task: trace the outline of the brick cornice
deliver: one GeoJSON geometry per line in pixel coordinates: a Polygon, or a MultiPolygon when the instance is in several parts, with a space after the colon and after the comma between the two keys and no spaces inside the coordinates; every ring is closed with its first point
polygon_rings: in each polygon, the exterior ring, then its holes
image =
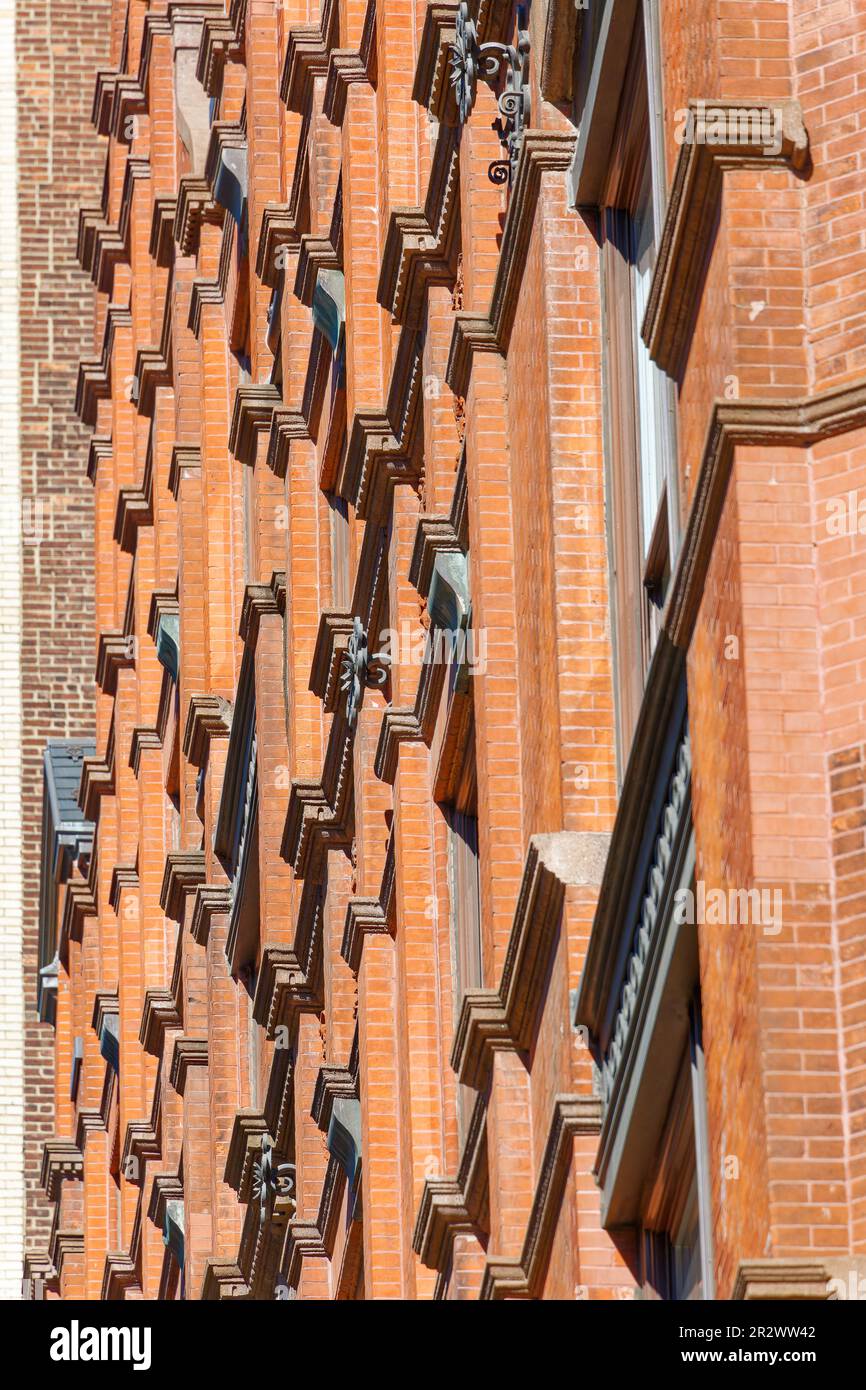
{"type": "Polygon", "coordinates": [[[429,1268],[440,1270],[447,1266],[454,1235],[473,1230],[474,1223],[467,1210],[461,1186],[456,1179],[440,1178],[427,1178],[423,1187],[413,1237],[413,1245],[423,1264],[429,1268]]]}
{"type": "Polygon", "coordinates": [[[117,75],[113,84],[109,131],[120,144],[127,145],[131,143],[131,139],[127,132],[127,123],[130,117],[146,113],[147,109],[146,95],[140,84],[138,75],[122,73],[117,75]]]}
{"type": "Polygon", "coordinates": [[[707,248],[712,244],[713,228],[721,197],[723,172],[734,170],[764,170],[785,167],[801,174],[809,163],[809,143],[798,101],[753,101],[740,99],[689,103],[693,137],[681,143],[641,334],[653,359],[667,373],[677,379],[682,372],[697,309],[706,265],[707,248]],[[762,144],[741,140],[716,143],[716,130],[709,141],[705,113],[709,111],[716,122],[723,112],[735,123],[739,112],[755,113],[754,126],[763,128],[781,114],[778,152],[762,144]]]}
{"type": "Polygon", "coordinates": [[[126,1298],[130,1290],[138,1289],[138,1279],[135,1263],[126,1252],[113,1251],[106,1254],[103,1275],[101,1294],[101,1301],[120,1301],[126,1298]]]}
{"type": "Polygon", "coordinates": [[[262,1137],[268,1133],[264,1115],[259,1110],[243,1109],[236,1113],[229,1142],[223,1179],[239,1195],[250,1186],[252,1166],[261,1152],[262,1137]]]}
{"type": "Polygon", "coordinates": [[[247,1299],[250,1291],[236,1262],[207,1259],[205,1266],[200,1297],[202,1301],[219,1301],[237,1298],[247,1299]]]}
{"type": "Polygon", "coordinates": [[[359,51],[344,49],[333,49],[329,56],[323,104],[323,115],[334,125],[341,126],[344,122],[348,87],[354,83],[372,83],[375,79],[375,67],[376,57],[373,45],[376,9],[375,0],[369,0],[359,51]]]}
{"type": "Polygon", "coordinates": [[[102,1032],[109,1018],[117,1018],[119,1014],[119,1002],[116,990],[112,991],[103,990],[95,992],[91,1022],[91,1026],[97,1037],[101,1038],[102,1032]]]}
{"type": "Polygon", "coordinates": [[[145,94],[149,94],[150,66],[155,40],[159,38],[170,40],[172,33],[172,22],[168,14],[152,11],[144,16],[142,29],[138,68],[138,83],[145,94]]]}
{"type": "Polygon", "coordinates": [[[84,1235],[83,1231],[57,1229],[52,1233],[50,1249],[50,1259],[59,1279],[62,1274],[65,1259],[84,1255],[84,1235]]]}
{"type": "Polygon", "coordinates": [[[450,1260],[454,1236],[462,1231],[469,1231],[480,1226],[484,1220],[487,1201],[487,1105],[485,1096],[479,1094],[474,1105],[456,1178],[428,1177],[423,1186],[411,1245],[427,1268],[445,1271],[450,1260]]]}
{"type": "Polygon", "coordinates": [[[189,1069],[196,1066],[208,1066],[208,1038],[196,1038],[177,1035],[174,1041],[170,1071],[170,1084],[183,1097],[189,1069]]]}
{"type": "Polygon", "coordinates": [[[134,376],[137,383],[137,406],[139,414],[149,417],[153,415],[157,388],[172,386],[172,376],[169,362],[162,346],[158,347],[142,347],[137,350],[134,368],[134,376]]]}
{"type": "Polygon", "coordinates": [[[87,473],[88,478],[93,485],[97,485],[99,465],[104,461],[112,458],[112,442],[110,436],[103,436],[93,435],[90,442],[88,454],[87,473]]]}
{"type": "Polygon", "coordinates": [[[116,693],[118,671],[131,668],[135,666],[134,639],[121,632],[104,632],[99,634],[95,677],[97,685],[105,694],[112,695],[116,693]]]}
{"type": "MultiPolygon", "coordinates": [[[[820,1258],[779,1258],[769,1259],[742,1260],[738,1266],[731,1297],[732,1301],[797,1300],[827,1300],[830,1296],[828,1284],[832,1275],[827,1262],[820,1258]]],[[[844,1261],[847,1268],[855,1263],[851,1256],[844,1261]]]]}
{"type": "Polygon", "coordinates": [[[338,710],[333,719],[326,749],[321,781],[310,779],[293,779],[281,849],[283,856],[292,866],[297,878],[304,879],[318,853],[329,848],[347,848],[349,841],[348,815],[351,804],[352,775],[351,770],[352,737],[343,712],[338,710]]]}
{"type": "Polygon", "coordinates": [[[356,976],[360,970],[364,941],[367,935],[379,935],[388,933],[387,918],[380,897],[356,897],[350,899],[347,906],[344,930],[340,951],[342,957],[356,976]]]}
{"type": "Polygon", "coordinates": [[[113,292],[115,266],[122,262],[128,262],[130,242],[130,223],[135,185],[139,179],[150,179],[150,164],[147,158],[130,156],[126,159],[117,226],[110,224],[102,207],[97,210],[89,207],[82,208],[79,217],[77,253],[82,269],[89,274],[98,291],[110,296],[113,292]]]}
{"type": "Polygon", "coordinates": [[[203,849],[188,851],[171,851],[167,854],[160,896],[160,905],[167,916],[178,922],[182,922],[186,895],[205,880],[205,857],[203,849]]]}
{"type": "Polygon", "coordinates": [[[161,1056],[164,1050],[166,1033],[180,1029],[182,1025],[182,1019],[172,992],[165,989],[148,989],[145,994],[139,1033],[139,1040],[146,1052],[157,1057],[161,1056]]]}
{"type": "Polygon", "coordinates": [[[385,514],[393,486],[401,484],[416,485],[419,478],[421,462],[416,437],[421,412],[419,407],[423,366],[421,337],[415,330],[404,326],[398,342],[385,411],[357,411],[352,422],[340,492],[354,503],[358,516],[365,520],[385,514]]]}
{"type": "Polygon", "coordinates": [[[482,1301],[518,1297],[536,1298],[540,1295],[540,1286],[548,1263],[572,1160],[574,1138],[579,1135],[598,1136],[601,1125],[601,1100],[591,1096],[559,1096],[554,1099],[552,1117],[521,1255],[516,1259],[488,1258],[479,1296],[482,1301]]]}
{"type": "Polygon", "coordinates": [[[251,384],[247,383],[237,386],[233,408],[229,437],[229,450],[240,462],[255,465],[258,433],[270,429],[273,412],[281,405],[279,389],[272,383],[251,384]]]}
{"type": "Polygon", "coordinates": [[[302,411],[289,409],[284,407],[278,407],[273,410],[271,418],[267,457],[267,465],[277,478],[285,478],[288,470],[289,453],[292,441],[298,439],[307,440],[311,438],[309,423],[302,411]]]}
{"type": "Polygon", "coordinates": [[[97,756],[83,758],[82,770],[78,796],[78,803],[86,818],[95,823],[97,819],[99,800],[104,795],[113,795],[115,788],[114,777],[113,728],[110,737],[110,748],[106,758],[102,759],[97,756]]]}
{"type": "Polygon", "coordinates": [[[280,605],[278,595],[280,581],[285,579],[283,572],[275,572],[269,585],[248,584],[244,591],[239,628],[239,635],[246,646],[254,650],[258,641],[261,621],[264,617],[280,615],[280,605]]]}
{"type": "Polygon", "coordinates": [[[179,500],[180,487],[184,477],[191,476],[195,473],[200,473],[201,467],[201,454],[199,446],[177,443],[173,446],[168,479],[169,488],[175,500],[179,500]]]}
{"type": "Polygon", "coordinates": [[[84,359],[79,365],[76,390],[75,411],[82,423],[91,427],[96,425],[99,401],[109,399],[111,380],[111,360],[116,332],[120,329],[132,327],[132,318],[129,309],[124,305],[110,304],[107,309],[101,356],[97,359],[84,359]]]}
{"type": "Polygon", "coordinates": [[[358,1091],[357,1055],[355,1061],[355,1068],[323,1065],[317,1074],[311,1110],[311,1116],[320,1130],[327,1135],[333,1111],[334,1101],[338,1099],[356,1099],[358,1091]]]}
{"type": "Polygon", "coordinates": [[[270,587],[277,605],[278,610],[281,616],[285,619],[286,613],[287,591],[287,577],[285,571],[274,571],[271,576],[270,587]]]}
{"type": "Polygon", "coordinates": [[[124,1137],[121,1159],[121,1171],[128,1180],[143,1183],[145,1166],[147,1163],[160,1160],[161,1152],[158,1136],[149,1120],[128,1121],[124,1137]],[[134,1160],[134,1166],[128,1160],[134,1160]],[[132,1173],[137,1173],[137,1179],[132,1173]]]}
{"type": "Polygon", "coordinates": [[[353,629],[353,618],[351,613],[343,610],[323,610],[320,615],[317,637],[313,655],[309,685],[309,689],[321,699],[327,712],[333,713],[339,694],[340,665],[353,629]]]}
{"type": "Polygon", "coordinates": [[[225,63],[242,61],[244,54],[243,30],[239,34],[229,15],[215,15],[204,18],[197,62],[197,77],[207,94],[213,98],[221,93],[225,63]]]}
{"type": "Polygon", "coordinates": [[[263,1026],[268,1037],[273,1038],[278,1027],[285,1026],[291,1030],[296,1015],[300,1013],[319,1012],[321,1008],[321,994],[312,988],[296,951],[286,947],[268,947],[263,950],[253,1008],[254,1019],[263,1026]]]}
{"type": "Polygon", "coordinates": [[[58,1276],[51,1259],[50,1254],[46,1252],[34,1251],[25,1254],[24,1261],[24,1279],[32,1281],[41,1280],[43,1285],[50,1286],[55,1294],[59,1293],[58,1276]]]}
{"type": "Polygon", "coordinates": [[[183,1184],[179,1176],[175,1173],[159,1173],[154,1176],[147,1212],[148,1218],[157,1228],[161,1233],[164,1229],[167,1204],[170,1201],[182,1201],[184,1197],[183,1184]]]}
{"type": "Polygon", "coordinates": [[[178,597],[175,590],[153,590],[151,597],[148,615],[148,635],[156,642],[160,623],[166,618],[179,615],[180,610],[178,597]]]}
{"type": "MultiPolygon", "coordinates": [[[[223,268],[228,266],[228,258],[221,254],[220,261],[220,273],[216,280],[197,279],[193,282],[190,296],[187,326],[196,338],[200,339],[201,335],[203,310],[206,305],[222,305],[225,301],[226,282],[222,274],[223,268]]],[[[226,236],[226,230],[234,225],[232,219],[226,219],[222,247],[233,245],[233,235],[226,236]]]]}
{"type": "Polygon", "coordinates": [[[43,1147],[40,1174],[40,1186],[50,1202],[58,1202],[60,1194],[60,1185],[65,1179],[83,1180],[83,1156],[73,1139],[55,1137],[46,1141],[43,1147]]]}
{"type": "Polygon", "coordinates": [[[88,1134],[92,1131],[104,1131],[105,1125],[101,1110],[93,1108],[79,1109],[76,1120],[75,1145],[84,1156],[88,1134]]]}
{"type": "Polygon", "coordinates": [[[283,272],[277,265],[278,253],[283,249],[294,251],[299,247],[300,237],[294,213],[290,205],[272,203],[264,207],[257,251],[256,272],[260,280],[269,288],[276,289],[283,272]]]}
{"type": "Polygon", "coordinates": [[[190,931],[193,938],[199,946],[206,946],[210,930],[212,916],[221,914],[228,915],[231,908],[231,894],[228,885],[201,884],[196,887],[190,919],[190,931]]]}
{"type": "Polygon", "coordinates": [[[114,265],[124,257],[126,248],[120,230],[108,222],[104,215],[102,208],[82,207],[79,213],[78,234],[76,251],[77,259],[82,269],[91,279],[101,293],[111,293],[114,265]]]}
{"type": "Polygon", "coordinates": [[[449,52],[456,36],[456,16],[459,5],[452,0],[432,0],[426,8],[414,79],[412,96],[417,103],[426,108],[439,120],[454,124],[457,120],[456,103],[451,95],[451,84],[449,78],[449,52]]]}
{"type": "Polygon", "coordinates": [[[377,290],[377,298],[397,322],[415,326],[421,323],[426,303],[427,290],[434,285],[451,285],[455,281],[459,193],[459,147],[455,130],[440,126],[424,207],[397,207],[391,212],[377,290]]]}
{"type": "Polygon", "coordinates": [[[436,559],[439,554],[462,552],[462,547],[451,517],[439,517],[428,514],[420,514],[418,521],[409,572],[409,580],[423,599],[427,598],[436,559]]]}
{"type": "Polygon", "coordinates": [[[174,250],[174,229],[177,210],[177,201],[176,197],[159,196],[154,199],[149,246],[149,254],[161,268],[169,268],[173,262],[174,250]]]}
{"type": "Polygon", "coordinates": [[[290,1282],[299,1279],[303,1259],[323,1259],[329,1257],[329,1252],[324,1242],[318,1222],[296,1220],[288,1223],[285,1245],[285,1261],[288,1271],[287,1276],[290,1282]]]}
{"type": "Polygon", "coordinates": [[[187,256],[197,253],[202,222],[206,219],[222,223],[225,211],[214,203],[209,182],[203,178],[192,174],[181,177],[178,186],[174,227],[174,239],[178,244],[182,255],[187,256]]]}
{"type": "Polygon", "coordinates": [[[99,69],[96,74],[91,111],[91,121],[99,135],[107,136],[110,134],[110,125],[115,85],[118,79],[118,73],[112,69],[99,69]]]}
{"type": "Polygon", "coordinates": [[[183,736],[182,746],[184,754],[193,765],[200,768],[204,765],[207,759],[211,739],[227,738],[231,732],[232,704],[220,695],[192,694],[189,701],[183,736]]]}
{"type": "Polygon", "coordinates": [[[129,759],[129,763],[137,779],[140,774],[142,754],[148,750],[162,750],[162,738],[157,728],[137,726],[132,731],[129,759]]]}
{"type": "Polygon", "coordinates": [[[446,668],[434,647],[422,665],[414,705],[410,707],[388,706],[384,711],[374,759],[375,776],[393,785],[397,771],[400,745],[404,743],[421,742],[430,745],[437,715],[446,668]]]}
{"type": "Polygon", "coordinates": [[[138,889],[139,885],[138,871],[134,865],[127,866],[115,865],[112,870],[109,894],[109,904],[115,915],[119,915],[121,907],[121,896],[124,888],[138,889]]]}
{"type": "Polygon", "coordinates": [[[312,89],[316,78],[327,76],[330,49],[336,39],[338,28],[338,6],[334,0],[325,0],[320,17],[320,23],[294,26],[289,32],[280,88],[280,97],[288,109],[302,115],[309,109],[312,99],[312,89]]]}
{"type": "Polygon", "coordinates": [[[456,315],[446,375],[446,379],[455,395],[466,397],[474,354],[480,350],[506,354],[524,272],[544,173],[565,171],[571,163],[576,136],[571,132],[529,129],[523,137],[516,175],[503,231],[500,256],[487,316],[464,313],[456,315]]]}
{"type": "Polygon", "coordinates": [[[701,461],[692,496],[688,519],[664,616],[664,629],[672,644],[684,650],[689,646],[703,595],[705,581],[722,513],[736,448],[740,446],[789,447],[807,448],[826,439],[866,427],[866,376],[819,393],[791,399],[741,399],[737,401],[717,400],[713,407],[701,461]]]}
{"type": "Polygon", "coordinates": [[[499,988],[466,991],[453,1043],[451,1062],[462,1083],[481,1091],[485,1086],[493,1051],[500,1048],[523,1050],[530,1046],[533,1028],[544,997],[550,955],[560,929],[566,886],[600,883],[609,841],[609,836],[562,832],[531,837],[499,988]]]}
{"type": "Polygon", "coordinates": [[[68,941],[73,940],[78,941],[82,940],[84,919],[97,916],[97,904],[91,888],[87,881],[68,882],[65,895],[63,917],[61,926],[59,955],[64,965],[68,965],[68,941]]]}
{"type": "Polygon", "coordinates": [[[121,488],[118,493],[114,527],[114,538],[122,550],[128,553],[134,553],[136,547],[138,527],[153,525],[153,512],[150,500],[143,490],[136,488],[121,488]]]}
{"type": "Polygon", "coordinates": [[[312,306],[319,271],[325,269],[340,269],[340,257],[329,237],[317,237],[305,233],[299,240],[298,251],[298,262],[293,294],[308,307],[312,306]]]}

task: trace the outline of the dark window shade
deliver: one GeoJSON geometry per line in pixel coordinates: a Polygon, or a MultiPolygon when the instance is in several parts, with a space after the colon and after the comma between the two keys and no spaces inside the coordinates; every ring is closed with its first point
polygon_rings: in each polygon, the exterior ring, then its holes
{"type": "MultiPolygon", "coordinates": [[[[475,815],[453,810],[449,828],[449,854],[452,937],[454,944],[454,997],[456,1025],[465,992],[483,985],[481,937],[480,890],[478,851],[478,824],[475,815]]],[[[458,1085],[458,1130],[461,1143],[465,1140],[476,1096],[469,1087],[458,1085]]]]}
{"type": "Polygon", "coordinates": [[[643,1191],[640,1243],[642,1281],[646,1297],[680,1301],[713,1299],[714,1295],[710,1227],[711,1214],[705,1085],[699,999],[697,991],[690,1007],[690,1038],[680,1066],[656,1160],[643,1191]]]}

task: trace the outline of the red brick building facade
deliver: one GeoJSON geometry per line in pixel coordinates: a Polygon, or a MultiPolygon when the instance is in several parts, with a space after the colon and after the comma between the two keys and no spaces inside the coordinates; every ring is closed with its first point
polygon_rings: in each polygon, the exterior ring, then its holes
{"type": "Polygon", "coordinates": [[[81,211],[78,252],[98,291],[97,329],[76,390],[95,491],[96,754],[85,759],[78,800],[94,841],[57,894],[56,1130],[44,1151],[43,1184],[55,1204],[51,1291],[63,1298],[826,1298],[866,1276],[864,776],[866,565],[858,501],[866,486],[865,16],[853,2],[622,0],[445,3],[438,0],[113,0],[110,66],[96,73],[92,115],[106,155],[103,204],[81,211]]]}

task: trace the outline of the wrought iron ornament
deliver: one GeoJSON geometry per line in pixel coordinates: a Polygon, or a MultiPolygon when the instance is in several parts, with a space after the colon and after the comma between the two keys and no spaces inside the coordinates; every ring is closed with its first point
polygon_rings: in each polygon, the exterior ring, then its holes
{"type": "Polygon", "coordinates": [[[254,1166],[253,1193],[260,1206],[260,1226],[264,1227],[273,1214],[274,1205],[277,1197],[290,1200],[293,1208],[295,1204],[292,1196],[295,1184],[295,1165],[288,1163],[275,1164],[273,1160],[273,1141],[266,1135],[262,1138],[261,1149],[261,1156],[254,1166]]]}
{"type": "Polygon", "coordinates": [[[353,630],[341,666],[341,689],[347,692],[346,713],[349,726],[354,727],[363,686],[384,685],[391,660],[389,654],[381,652],[370,654],[368,648],[368,636],[362,625],[361,620],[356,616],[353,621],[353,630]]]}
{"type": "Polygon", "coordinates": [[[475,22],[470,16],[467,0],[463,0],[457,11],[454,42],[450,53],[451,79],[461,124],[465,124],[474,107],[479,77],[492,87],[504,69],[505,85],[498,98],[499,118],[491,124],[508,153],[508,159],[493,162],[488,168],[488,177],[496,184],[512,183],[524,132],[530,118],[530,90],[528,80],[530,41],[526,25],[526,11],[521,5],[517,12],[517,43],[510,45],[493,42],[479,44],[475,22]]]}

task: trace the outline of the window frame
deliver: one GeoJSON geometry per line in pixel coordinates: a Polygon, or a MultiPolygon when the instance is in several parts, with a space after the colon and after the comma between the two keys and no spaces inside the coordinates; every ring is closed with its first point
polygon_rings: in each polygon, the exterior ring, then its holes
{"type": "Polygon", "coordinates": [[[625,66],[606,173],[599,191],[599,234],[601,257],[601,294],[603,325],[604,460],[617,742],[618,778],[622,780],[643,697],[647,673],[661,626],[661,611],[679,537],[678,492],[672,383],[651,361],[640,334],[648,286],[638,279],[640,212],[651,201],[652,244],[649,281],[661,235],[665,181],[662,143],[658,134],[658,99],[654,90],[658,48],[651,35],[656,26],[638,8],[625,66]]]}

